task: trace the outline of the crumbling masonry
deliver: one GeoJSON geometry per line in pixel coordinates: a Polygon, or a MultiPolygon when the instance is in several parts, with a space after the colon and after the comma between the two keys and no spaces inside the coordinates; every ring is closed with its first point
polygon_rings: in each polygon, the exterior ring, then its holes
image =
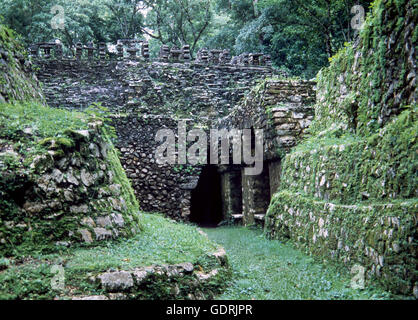
{"type": "Polygon", "coordinates": [[[245,223],[252,223],[256,219],[263,219],[271,196],[277,188],[279,179],[281,150],[285,151],[296,144],[301,135],[312,119],[314,98],[313,83],[301,81],[271,80],[243,100],[252,87],[266,77],[284,76],[270,66],[270,57],[259,54],[249,54],[231,58],[227,50],[200,50],[195,61],[190,60],[189,48],[185,46],[181,49],[162,46],[158,61],[150,61],[146,42],[142,44],[142,50],[137,49],[132,43],[126,40],[118,42],[116,55],[108,55],[102,45],[93,54],[93,45],[77,45],[75,57],[63,58],[59,44],[42,44],[32,47],[31,52],[38,67],[37,75],[42,84],[49,106],[73,109],[83,109],[97,101],[110,109],[118,137],[117,146],[121,153],[121,161],[132,183],[142,209],[151,212],[161,212],[173,218],[212,224],[231,218],[243,218],[245,223]],[[210,176],[219,175],[219,184],[207,192],[216,194],[204,195],[198,186],[199,177],[206,166],[172,165],[156,165],[154,154],[158,144],[155,140],[156,131],[164,127],[176,131],[179,118],[187,120],[188,128],[198,127],[208,129],[212,128],[265,129],[265,161],[263,173],[259,176],[246,176],[242,173],[243,167],[238,165],[217,166],[210,176]],[[204,201],[211,203],[210,199],[218,203],[212,217],[203,218],[196,203],[204,201]],[[263,99],[268,108],[260,107],[258,99],[263,99]]]}

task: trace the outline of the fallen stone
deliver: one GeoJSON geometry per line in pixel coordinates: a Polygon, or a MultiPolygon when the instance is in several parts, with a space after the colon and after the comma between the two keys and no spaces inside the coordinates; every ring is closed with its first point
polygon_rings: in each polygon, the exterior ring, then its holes
{"type": "Polygon", "coordinates": [[[217,270],[219,269],[215,269],[207,273],[200,271],[196,272],[196,275],[199,281],[203,282],[207,281],[211,278],[217,275],[219,271],[217,270]]]}
{"type": "Polygon", "coordinates": [[[92,243],[93,241],[91,234],[87,229],[80,229],[78,230],[81,235],[83,241],[84,241],[88,243],[92,243]]]}
{"type": "Polygon", "coordinates": [[[96,236],[96,240],[104,240],[112,238],[112,232],[109,230],[102,228],[95,228],[93,229],[96,236]]]}
{"type": "Polygon", "coordinates": [[[98,278],[100,280],[102,288],[109,292],[113,292],[128,291],[134,287],[134,281],[130,272],[124,271],[118,271],[116,272],[109,272],[99,275],[98,278]]]}

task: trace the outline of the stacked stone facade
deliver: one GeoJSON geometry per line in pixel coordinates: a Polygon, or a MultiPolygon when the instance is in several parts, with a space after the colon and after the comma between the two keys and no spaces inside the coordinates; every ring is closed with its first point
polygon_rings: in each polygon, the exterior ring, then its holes
{"type": "Polygon", "coordinates": [[[118,55],[105,57],[83,53],[72,58],[57,57],[51,54],[33,52],[34,61],[48,104],[55,107],[84,110],[97,101],[107,108],[118,137],[116,144],[120,152],[120,159],[133,186],[142,209],[149,212],[161,212],[175,219],[189,220],[192,206],[192,192],[197,186],[203,165],[157,164],[155,160],[155,151],[160,143],[155,140],[157,131],[165,128],[177,133],[178,120],[186,120],[188,129],[203,128],[209,136],[210,128],[256,128],[265,130],[265,168],[259,179],[243,175],[244,166],[218,166],[218,173],[221,177],[222,215],[224,219],[246,211],[246,223],[253,221],[252,216],[265,214],[273,189],[277,188],[279,177],[278,162],[281,156],[276,149],[283,147],[284,152],[300,138],[312,118],[313,112],[310,106],[314,100],[313,83],[309,82],[265,79],[284,75],[271,67],[261,55],[253,54],[250,59],[231,59],[227,50],[201,50],[195,60],[184,59],[179,53],[174,60],[173,55],[182,50],[188,55],[188,47],[172,50],[162,47],[158,61],[151,61],[138,53],[127,54],[126,50],[133,52],[133,44],[122,40],[118,46],[118,55]],[[249,90],[261,81],[263,85],[257,94],[249,90]],[[270,185],[275,186],[270,192],[270,185]]]}

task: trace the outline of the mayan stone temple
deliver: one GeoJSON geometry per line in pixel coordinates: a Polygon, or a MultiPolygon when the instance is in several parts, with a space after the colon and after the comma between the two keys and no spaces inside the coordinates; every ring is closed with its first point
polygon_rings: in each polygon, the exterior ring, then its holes
{"type": "MultiPolygon", "coordinates": [[[[417,7],[415,0],[377,0],[365,10],[363,1],[339,2],[329,6],[305,0],[294,13],[285,6],[289,1],[218,1],[210,6],[203,0],[172,2],[163,7],[143,1],[135,4],[131,19],[116,16],[125,14],[121,3],[111,0],[100,7],[107,15],[119,18],[97,26],[84,35],[82,28],[75,32],[77,17],[65,4],[66,26],[38,36],[35,16],[28,34],[20,38],[10,26],[22,33],[9,11],[0,5],[5,22],[0,24],[0,299],[25,300],[247,300],[248,304],[218,304],[207,309],[214,315],[236,316],[253,312],[252,300],[416,299],[418,295],[417,250],[418,177],[416,61],[417,7]],[[350,11],[357,18],[351,21],[342,14],[350,11]],[[170,10],[173,19],[169,24],[165,13],[170,10]],[[250,13],[239,11],[246,7],[255,9],[250,13]],[[207,21],[198,25],[194,19],[207,21]]],[[[204,311],[173,304],[163,310],[164,315],[200,315],[204,311]]]]}
{"type": "Polygon", "coordinates": [[[75,57],[66,58],[61,55],[60,44],[38,44],[31,47],[31,54],[38,67],[37,76],[42,83],[46,99],[50,106],[63,107],[74,110],[82,110],[97,101],[103,101],[103,105],[111,110],[114,125],[119,139],[117,146],[121,153],[121,161],[143,210],[162,212],[175,219],[199,222],[209,218],[208,223],[216,224],[223,220],[232,218],[252,222],[256,219],[263,221],[272,194],[276,191],[280,170],[280,158],[275,150],[280,146],[286,150],[295,145],[311,122],[314,112],[312,106],[315,102],[314,83],[306,81],[273,80],[264,82],[263,105],[271,107],[272,121],[268,121],[268,116],[252,98],[240,102],[253,85],[269,77],[284,76],[271,67],[270,56],[250,53],[231,58],[228,50],[199,50],[195,60],[190,59],[189,46],[185,45],[182,49],[162,45],[157,61],[150,61],[148,53],[148,43],[143,41],[138,49],[133,42],[126,39],[118,41],[116,54],[105,59],[105,53],[100,45],[93,49],[88,45],[77,44],[75,57]],[[266,138],[264,171],[261,176],[249,177],[241,176],[242,167],[238,165],[200,166],[191,166],[186,170],[181,170],[176,167],[155,164],[154,153],[158,144],[155,140],[156,132],[162,127],[177,130],[179,118],[186,119],[188,127],[264,129],[266,138]],[[209,204],[222,208],[217,215],[207,217],[198,209],[204,197],[209,204]],[[209,180],[201,183],[212,183],[211,179],[222,182],[209,195],[203,186],[198,186],[200,176],[209,180]]]}

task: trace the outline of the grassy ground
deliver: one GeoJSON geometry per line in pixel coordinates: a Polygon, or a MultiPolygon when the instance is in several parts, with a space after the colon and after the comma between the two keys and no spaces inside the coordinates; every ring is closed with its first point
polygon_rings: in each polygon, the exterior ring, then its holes
{"type": "Polygon", "coordinates": [[[107,242],[100,246],[94,247],[81,247],[62,250],[54,254],[44,255],[34,253],[29,256],[22,256],[11,259],[0,258],[0,299],[51,299],[58,295],[65,295],[69,292],[57,292],[51,289],[51,281],[54,275],[52,269],[53,265],[63,265],[64,271],[66,290],[71,290],[71,294],[82,294],[88,292],[92,294],[102,294],[98,289],[87,281],[88,277],[107,270],[131,270],[137,267],[159,264],[173,264],[185,262],[196,262],[207,254],[215,252],[218,246],[199,233],[196,228],[172,221],[155,214],[143,214],[143,231],[133,238],[111,242],[107,242]]]}
{"type": "Polygon", "coordinates": [[[222,245],[226,250],[233,272],[233,279],[225,293],[218,298],[227,300],[244,299],[254,299],[258,300],[267,299],[390,299],[392,295],[377,288],[369,287],[363,290],[356,290],[351,288],[350,283],[351,277],[349,273],[340,266],[330,265],[325,265],[293,248],[290,243],[284,244],[276,240],[271,241],[264,238],[261,230],[250,229],[242,227],[223,227],[214,229],[204,229],[210,239],[222,245]]]}
{"type": "Polygon", "coordinates": [[[63,110],[55,108],[50,108],[34,102],[20,102],[22,103],[5,104],[7,103],[0,104],[0,125],[2,129],[1,134],[10,139],[14,137],[18,139],[22,137],[21,131],[26,128],[30,128],[33,130],[33,134],[39,137],[48,137],[55,136],[67,128],[71,128],[75,130],[87,129],[87,115],[80,112],[63,110]]]}

